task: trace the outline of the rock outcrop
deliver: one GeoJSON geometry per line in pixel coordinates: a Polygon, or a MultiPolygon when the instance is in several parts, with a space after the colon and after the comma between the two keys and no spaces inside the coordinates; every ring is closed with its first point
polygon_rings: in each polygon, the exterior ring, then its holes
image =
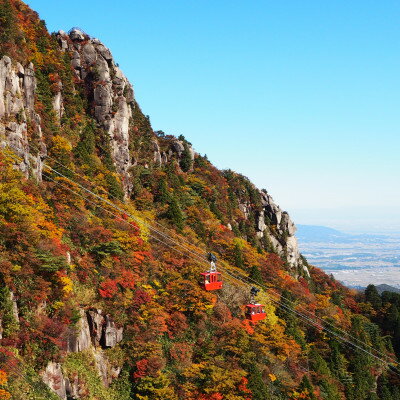
{"type": "Polygon", "coordinates": [[[61,398],[59,399],[67,400],[66,380],[64,377],[60,363],[49,362],[46,367],[45,371],[42,374],[42,379],[45,384],[56,394],[61,398]]]}
{"type": "Polygon", "coordinates": [[[111,384],[114,379],[118,378],[121,371],[121,367],[110,362],[105,356],[103,350],[99,349],[95,349],[93,353],[94,358],[97,370],[101,378],[103,384],[107,387],[111,384]]]}
{"type": "MultiPolygon", "coordinates": [[[[126,196],[131,192],[132,184],[129,175],[129,170],[132,165],[132,160],[129,148],[129,125],[134,105],[134,96],[133,87],[113,59],[110,50],[97,39],[91,38],[79,29],[72,29],[68,35],[62,31],[58,31],[57,38],[62,51],[68,51],[71,55],[71,63],[77,79],[85,83],[95,119],[100,127],[104,128],[109,135],[112,152],[112,156],[118,172],[121,176],[126,196]]],[[[62,105],[58,105],[58,98],[56,103],[58,111],[62,109],[62,105]]]]}
{"type": "Polygon", "coordinates": [[[119,343],[123,338],[123,327],[118,328],[115,323],[109,315],[103,315],[101,310],[93,309],[87,312],[87,315],[89,327],[93,345],[96,346],[100,346],[104,348],[109,348],[113,347],[119,343]]]}
{"type": "Polygon", "coordinates": [[[27,176],[30,170],[40,181],[42,176],[43,160],[46,154],[46,147],[42,141],[41,122],[40,117],[35,111],[34,106],[35,101],[36,81],[33,64],[31,63],[25,67],[18,63],[13,63],[9,57],[4,56],[0,60],[0,147],[10,146],[15,154],[21,159],[15,162],[21,171],[27,176]],[[37,149],[30,150],[29,146],[28,125],[30,125],[40,143],[37,149]]]}
{"type": "Polygon", "coordinates": [[[92,341],[91,340],[91,335],[87,318],[86,314],[84,310],[80,310],[80,315],[81,317],[77,323],[77,326],[72,327],[68,329],[67,336],[67,341],[66,339],[67,346],[66,350],[69,352],[79,352],[88,349],[91,345],[92,341]]]}
{"type": "MultiPolygon", "coordinates": [[[[121,371],[121,367],[110,362],[103,350],[114,347],[123,339],[123,327],[117,327],[110,315],[104,315],[101,310],[96,309],[87,310],[80,310],[80,318],[76,325],[70,328],[66,334],[66,353],[87,351],[91,353],[95,362],[95,366],[101,380],[105,386],[109,386],[119,375],[121,371]]],[[[63,376],[62,364],[51,361],[41,375],[43,380],[49,387],[54,392],[62,399],[72,398],[75,399],[80,399],[80,384],[77,376],[69,377],[63,376]]]]}
{"type": "Polygon", "coordinates": [[[309,272],[306,265],[303,263],[298,246],[297,238],[295,236],[296,228],[286,211],[282,211],[279,206],[275,203],[270,195],[262,190],[261,195],[262,210],[259,214],[257,224],[257,234],[260,238],[266,235],[276,251],[287,263],[291,272],[296,278],[304,273],[309,277],[309,272]]]}
{"type": "Polygon", "coordinates": [[[66,344],[66,348],[67,352],[79,352],[88,349],[92,346],[106,348],[111,348],[117,345],[123,338],[123,327],[117,327],[110,315],[103,315],[101,310],[96,309],[92,309],[88,311],[80,310],[80,318],[76,326],[70,328],[67,333],[66,344]]]}

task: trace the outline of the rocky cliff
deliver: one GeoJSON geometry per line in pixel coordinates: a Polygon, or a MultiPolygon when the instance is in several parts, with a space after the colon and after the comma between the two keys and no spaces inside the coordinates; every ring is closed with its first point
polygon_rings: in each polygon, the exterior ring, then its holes
{"type": "Polygon", "coordinates": [[[206,157],[196,153],[187,138],[153,130],[148,116],[144,115],[134,97],[133,88],[104,44],[77,28],[50,35],[36,13],[19,0],[0,0],[0,22],[7,28],[0,35],[0,395],[11,392],[15,399],[184,400],[294,399],[361,400],[384,392],[399,398],[387,382],[395,379],[377,360],[364,353],[355,355],[332,330],[324,332],[325,321],[362,339],[389,358],[390,347],[379,328],[358,312],[372,309],[363,303],[359,306],[353,293],[306,262],[299,252],[293,223],[287,212],[281,210],[266,190],[257,188],[246,177],[230,170],[220,171],[206,157]],[[223,289],[207,293],[198,280],[209,266],[204,256],[210,251],[218,255],[217,267],[223,270],[223,289]],[[265,288],[256,299],[265,306],[265,319],[256,324],[248,320],[244,311],[253,282],[265,288]]]}
{"type": "MultiPolygon", "coordinates": [[[[135,101],[133,87],[114,60],[110,51],[100,40],[91,37],[75,27],[67,34],[60,30],[56,36],[61,51],[68,53],[74,73],[75,84],[83,87],[90,111],[96,121],[98,127],[106,132],[110,142],[112,160],[121,179],[126,199],[131,195],[133,186],[132,167],[141,164],[148,167],[149,164],[164,165],[176,159],[180,161],[185,150],[185,142],[172,137],[165,141],[162,151],[156,134],[150,133],[151,149],[150,153],[141,154],[138,148],[134,148],[134,137],[133,114],[138,106],[135,101]]],[[[0,63],[0,138],[2,146],[10,145],[23,160],[19,166],[26,175],[29,170],[40,180],[43,167],[42,162],[46,156],[46,145],[43,139],[40,116],[35,112],[35,97],[36,81],[34,68],[31,62],[26,68],[5,56],[0,63]],[[30,148],[27,121],[33,121],[37,136],[35,147],[30,148]]],[[[272,243],[272,249],[285,259],[292,274],[297,277],[309,272],[301,259],[295,235],[295,227],[287,212],[282,211],[269,194],[259,191],[261,206],[257,209],[249,202],[241,203],[240,194],[237,205],[246,220],[252,213],[258,215],[253,222],[258,239],[265,237],[272,243]]],[[[62,119],[64,111],[63,82],[56,77],[55,85],[57,89],[52,99],[52,107],[57,119],[62,119]]],[[[189,158],[193,162],[196,155],[189,143],[187,147],[189,158]]],[[[236,221],[229,221],[230,225],[236,221]]]]}

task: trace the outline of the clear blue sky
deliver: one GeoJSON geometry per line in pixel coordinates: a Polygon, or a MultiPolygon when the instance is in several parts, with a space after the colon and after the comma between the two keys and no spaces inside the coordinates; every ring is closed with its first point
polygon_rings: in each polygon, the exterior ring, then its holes
{"type": "Polygon", "coordinates": [[[117,62],[134,85],[136,96],[144,112],[150,115],[154,129],[177,135],[182,134],[192,143],[197,151],[208,156],[218,167],[233,169],[249,177],[260,187],[266,188],[283,208],[288,210],[296,223],[323,224],[349,230],[400,228],[400,1],[343,1],[195,0],[175,0],[65,1],[32,0],[28,3],[46,20],[49,31],[79,26],[91,35],[99,38],[111,49],[117,62]]]}

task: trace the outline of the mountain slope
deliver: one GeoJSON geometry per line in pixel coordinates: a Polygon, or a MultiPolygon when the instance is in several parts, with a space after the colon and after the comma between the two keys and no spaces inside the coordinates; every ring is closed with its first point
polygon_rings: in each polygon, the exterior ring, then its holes
{"type": "Polygon", "coordinates": [[[0,397],[12,392],[13,398],[116,399],[196,399],[209,400],[314,398],[319,399],[366,399],[385,392],[388,399],[398,395],[397,376],[368,352],[356,352],[334,332],[343,328],[380,352],[380,357],[392,356],[391,344],[380,334],[379,327],[357,312],[364,311],[352,292],[307,263],[298,250],[294,224],[265,191],[260,191],[248,179],[232,171],[219,171],[204,157],[195,153],[187,139],[154,131],[135,100],[133,89],[105,45],[78,29],[49,35],[35,12],[18,0],[1,0],[0,16],[3,29],[0,36],[0,273],[0,369],[0,397]],[[216,294],[204,291],[197,281],[208,264],[198,258],[210,251],[224,261],[224,288],[216,294]],[[249,300],[249,285],[236,280],[238,276],[272,289],[258,295],[266,310],[266,320],[254,325],[244,318],[244,306],[249,300]],[[321,328],[324,323],[335,324],[330,334],[321,328]],[[293,310],[309,316],[302,317],[293,310]]]}

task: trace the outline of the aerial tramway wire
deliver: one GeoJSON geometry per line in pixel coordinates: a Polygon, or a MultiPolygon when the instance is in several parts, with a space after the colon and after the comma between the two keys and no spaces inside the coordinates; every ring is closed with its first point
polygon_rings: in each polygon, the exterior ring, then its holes
{"type": "MultiPolygon", "coordinates": [[[[203,255],[200,253],[178,242],[170,237],[169,235],[162,232],[152,226],[141,219],[133,216],[111,202],[103,198],[84,186],[72,180],[51,167],[45,164],[45,166],[60,176],[71,181],[94,196],[112,206],[130,217],[134,220],[160,235],[165,239],[171,241],[178,246],[182,248],[203,263],[203,255]]],[[[391,358],[380,351],[374,348],[370,345],[352,335],[348,332],[328,321],[324,320],[308,311],[309,310],[302,310],[313,316],[311,318],[304,314],[293,308],[296,314],[308,320],[317,319],[321,321],[321,323],[315,323],[315,326],[324,328],[324,325],[328,325],[338,331],[343,333],[357,342],[361,343],[364,346],[369,348],[376,353],[389,359],[393,363],[391,358]]],[[[272,297],[271,294],[275,294],[276,298],[284,299],[285,301],[295,305],[295,303],[291,300],[274,291],[271,287],[266,287],[265,285],[261,285],[246,275],[245,279],[263,288],[264,291],[268,291],[269,296],[272,297]]],[[[63,167],[67,169],[74,174],[81,177],[89,182],[86,178],[54,159],[55,158],[51,158],[56,162],[63,167]]],[[[197,247],[186,240],[184,241],[194,247],[197,247]]],[[[232,268],[223,261],[222,262],[228,268],[232,268]]],[[[116,199],[117,198],[106,191],[106,193],[116,199]]],[[[157,224],[166,229],[163,225],[155,221],[157,224]]],[[[284,308],[288,308],[286,303],[284,308]]],[[[165,242],[159,241],[165,244],[165,242]]],[[[237,271],[238,274],[241,274],[237,271]]]]}
{"type": "MultiPolygon", "coordinates": [[[[341,335],[327,328],[321,324],[299,312],[295,309],[273,298],[268,291],[269,288],[255,281],[248,277],[242,276],[238,277],[226,268],[220,268],[220,270],[224,271],[227,276],[249,287],[253,283],[262,288],[269,296],[272,302],[290,312],[295,314],[310,326],[316,327],[329,333],[345,344],[347,343],[354,348],[362,351],[370,355],[376,359],[386,364],[395,362],[386,355],[385,354],[374,349],[377,353],[382,355],[386,360],[372,353],[341,335]],[[248,282],[252,280],[252,283],[248,282]]],[[[128,221],[127,221],[120,216],[102,207],[71,189],[67,187],[68,186],[60,184],[72,192],[78,195],[86,200],[130,225],[133,225],[128,221]]],[[[183,255],[188,255],[177,249],[171,245],[156,237],[150,234],[149,236],[183,255]]],[[[194,253],[191,249],[185,249],[187,253],[188,251],[195,256],[195,261],[203,266],[204,264],[204,258],[199,256],[198,253],[194,253]]],[[[167,235],[167,239],[171,241],[176,245],[180,246],[181,245],[167,235]]],[[[56,182],[56,181],[46,174],[46,177],[56,182]]],[[[360,342],[367,347],[368,345],[361,341],[360,342]]]]}
{"type": "MultiPolygon", "coordinates": [[[[323,319],[307,310],[300,304],[301,311],[318,320],[322,323],[331,327],[345,334],[349,337],[376,352],[382,355],[385,355],[378,350],[339,327],[332,323],[323,319]]],[[[124,210],[124,212],[133,219],[151,229],[168,240],[172,240],[170,235],[160,231],[148,224],[143,220],[133,216],[124,210]]],[[[52,160],[56,163],[87,182],[93,184],[87,178],[73,170],[53,157],[46,155],[46,157],[52,160]]],[[[269,294],[274,293],[278,298],[282,299],[296,307],[297,305],[294,301],[289,299],[281,294],[276,292],[273,288],[268,286],[269,294]]],[[[199,259],[203,260],[203,253],[198,252],[176,241],[174,243],[188,251],[193,255],[197,255],[199,259]]],[[[198,247],[182,236],[179,236],[180,242],[185,242],[189,245],[196,248],[198,247]]],[[[118,201],[120,200],[116,196],[105,190],[103,190],[108,196],[113,198],[118,201]]],[[[155,220],[152,222],[164,229],[169,230],[163,225],[155,220]]],[[[38,147],[33,144],[29,145],[39,152],[40,151],[38,147]]],[[[225,261],[221,261],[227,268],[231,268],[225,261]]],[[[247,279],[251,280],[255,284],[259,283],[246,276],[247,279]]],[[[101,146],[97,145],[99,147],[104,151],[104,150],[101,146]]]]}
{"type": "MultiPolygon", "coordinates": [[[[347,335],[354,340],[360,343],[383,356],[384,354],[346,331],[332,323],[321,318],[307,310],[302,306],[300,305],[302,311],[307,314],[312,318],[317,319],[322,323],[331,327],[347,335]]],[[[131,215],[124,210],[125,213],[138,222],[146,226],[164,237],[165,239],[172,240],[169,235],[156,229],[141,219],[131,215]]],[[[87,182],[93,184],[87,178],[50,156],[46,155],[46,157],[52,160],[61,166],[87,182]]],[[[294,307],[298,304],[277,292],[272,287],[268,287],[269,291],[275,294],[278,298],[283,299],[287,302],[292,304],[294,307]]],[[[200,253],[180,243],[175,241],[178,246],[182,247],[193,255],[197,255],[199,259],[203,260],[203,253],[200,253]]],[[[190,242],[185,238],[179,235],[179,240],[188,244],[197,249],[197,246],[190,242]]],[[[118,198],[105,190],[104,192],[110,197],[111,197],[118,201],[118,198]]],[[[163,228],[169,230],[163,225],[156,220],[152,222],[163,228]]],[[[231,268],[225,261],[221,261],[227,268],[231,268]]],[[[247,280],[251,280],[255,284],[259,283],[246,276],[247,280]]],[[[39,152],[38,147],[32,144],[30,145],[39,152]]],[[[104,150],[100,145],[99,147],[104,151],[104,150]]]]}
{"type": "MultiPolygon", "coordinates": [[[[365,352],[383,363],[388,365],[393,364],[399,365],[399,363],[394,361],[380,351],[373,349],[377,353],[385,357],[388,361],[374,354],[324,326],[301,313],[295,309],[273,298],[268,291],[269,288],[255,281],[248,277],[243,275],[239,278],[229,271],[228,269],[220,267],[227,275],[247,286],[251,285],[248,281],[252,281],[258,286],[262,288],[269,296],[274,303],[297,315],[307,324],[324,330],[337,338],[345,344],[348,344],[355,349],[365,352]]],[[[134,220],[139,220],[139,223],[144,225],[153,230],[179,247],[183,247],[185,251],[190,253],[195,256],[197,262],[203,266],[204,264],[204,260],[203,256],[184,246],[177,242],[169,236],[157,230],[138,218],[129,214],[124,210],[108,200],[98,195],[84,186],[76,182],[48,165],[44,164],[44,166],[65,179],[73,183],[90,194],[126,215],[130,217],[134,220]]],[[[156,237],[150,234],[149,236],[173,249],[184,255],[186,254],[156,237]]],[[[131,225],[133,225],[121,217],[100,206],[95,204],[98,207],[118,217],[123,221],[131,225]]],[[[80,196],[93,203],[93,202],[73,190],[69,188],[67,189],[80,196]]],[[[372,347],[358,339],[358,341],[367,347],[372,347]]],[[[19,161],[17,158],[9,155],[16,160],[19,161]]],[[[349,335],[346,331],[342,331],[348,335],[349,335]]],[[[399,376],[400,374],[396,372],[399,376]]]]}
{"type": "MultiPolygon", "coordinates": [[[[90,185],[94,184],[91,181],[81,174],[80,174],[59,161],[53,157],[50,156],[46,154],[46,158],[52,160],[59,165],[72,173],[76,176],[79,177],[90,184],[90,185]]],[[[108,191],[102,188],[102,191],[110,197],[116,200],[117,201],[121,201],[116,196],[112,194],[108,191]]],[[[155,220],[152,222],[154,223],[160,227],[167,230],[169,229],[157,221],[155,220]]],[[[192,246],[194,245],[185,238],[181,236],[180,235],[180,240],[187,243],[192,246]]],[[[34,148],[36,151],[40,151],[38,147],[33,144],[29,145],[34,148]]],[[[105,151],[101,146],[97,145],[99,147],[104,151],[105,151]]],[[[200,256],[203,257],[203,255],[201,252],[200,256]]]]}

